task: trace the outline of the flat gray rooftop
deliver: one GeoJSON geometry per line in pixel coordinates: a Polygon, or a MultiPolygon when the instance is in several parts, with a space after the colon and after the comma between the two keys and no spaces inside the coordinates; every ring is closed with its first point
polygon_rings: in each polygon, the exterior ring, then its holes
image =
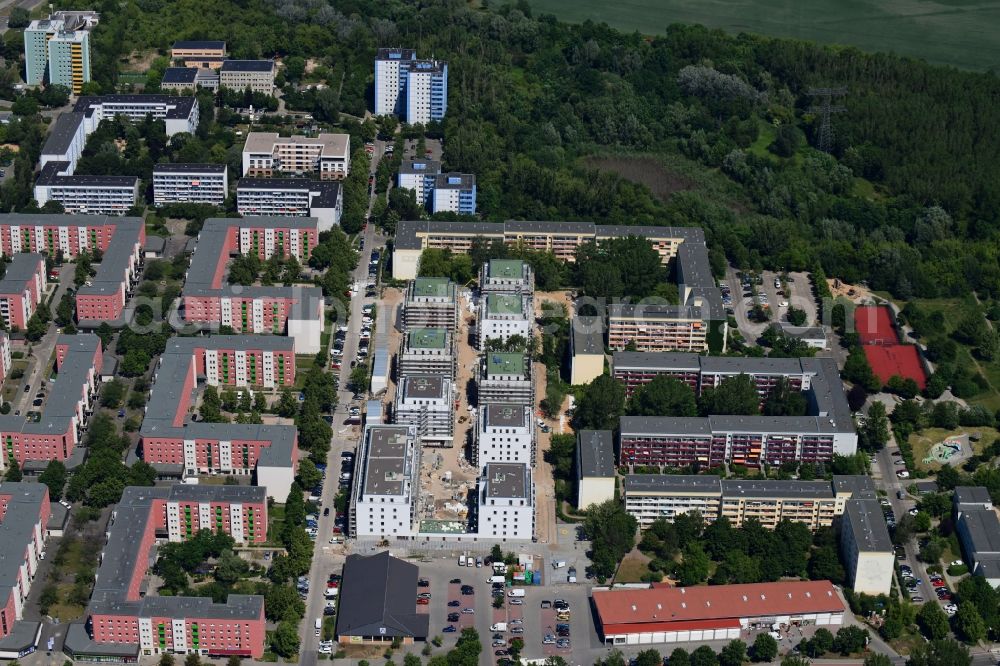
{"type": "Polygon", "coordinates": [[[366,440],[364,464],[364,494],[376,496],[400,496],[404,494],[406,475],[411,474],[410,465],[412,461],[406,460],[413,444],[413,431],[405,426],[374,425],[368,427],[365,434],[366,440]]]}
{"type": "Polygon", "coordinates": [[[847,501],[845,515],[845,528],[850,529],[859,552],[880,553],[893,553],[893,546],[881,507],[877,500],[871,499],[852,500],[847,501]]]}
{"type": "Polygon", "coordinates": [[[578,478],[607,478],[615,476],[613,432],[605,430],[580,430],[577,435],[578,459],[578,478]]]}
{"type": "Polygon", "coordinates": [[[404,378],[403,383],[403,393],[404,399],[443,399],[445,397],[445,383],[444,378],[440,376],[423,375],[421,376],[412,376],[404,378]]]}
{"type": "Polygon", "coordinates": [[[530,490],[530,472],[528,466],[524,464],[504,463],[487,463],[484,474],[486,481],[486,494],[487,498],[520,499],[528,499],[530,490]]]}
{"type": "Polygon", "coordinates": [[[684,475],[662,474],[630,474],[623,477],[626,495],[630,492],[641,493],[697,494],[701,495],[706,494],[721,497],[722,493],[722,481],[717,475],[684,475]]]}
{"type": "Polygon", "coordinates": [[[605,351],[603,317],[597,316],[576,316],[571,319],[573,350],[574,355],[578,354],[595,355],[603,355],[605,351]]]}
{"type": "Polygon", "coordinates": [[[29,281],[33,280],[39,269],[40,264],[44,283],[45,267],[45,257],[39,253],[15,253],[7,264],[5,273],[0,282],[0,294],[21,294],[29,281]]]}
{"type": "Polygon", "coordinates": [[[501,427],[522,428],[530,424],[530,409],[522,405],[491,403],[484,406],[480,407],[485,410],[485,425],[488,427],[501,427]]]}

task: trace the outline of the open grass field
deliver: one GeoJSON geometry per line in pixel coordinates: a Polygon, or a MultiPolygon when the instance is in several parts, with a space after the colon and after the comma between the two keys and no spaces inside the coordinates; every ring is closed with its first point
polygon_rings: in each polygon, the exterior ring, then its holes
{"type": "Polygon", "coordinates": [[[672,23],[697,23],[735,33],[742,32],[854,46],[866,51],[891,52],[965,69],[985,70],[1000,64],[1000,32],[995,29],[1000,23],[1000,2],[993,0],[630,0],[611,4],[600,0],[527,0],[536,12],[550,13],[569,22],[603,21],[618,29],[652,34],[661,33],[672,23]]]}

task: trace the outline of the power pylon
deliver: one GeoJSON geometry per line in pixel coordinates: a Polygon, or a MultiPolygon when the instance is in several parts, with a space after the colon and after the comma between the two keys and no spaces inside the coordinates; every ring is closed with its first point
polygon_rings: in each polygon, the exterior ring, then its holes
{"type": "Polygon", "coordinates": [[[836,113],[846,112],[846,106],[834,104],[834,99],[846,97],[847,91],[846,86],[836,88],[810,88],[806,94],[814,98],[818,98],[818,103],[811,106],[811,111],[820,115],[820,123],[818,139],[818,149],[829,153],[833,142],[833,132],[831,116],[836,113]]]}

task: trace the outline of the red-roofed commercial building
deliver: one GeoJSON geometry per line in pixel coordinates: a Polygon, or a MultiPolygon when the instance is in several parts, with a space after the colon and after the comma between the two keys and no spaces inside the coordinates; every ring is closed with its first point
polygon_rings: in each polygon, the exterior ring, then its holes
{"type": "Polygon", "coordinates": [[[842,624],[846,606],[830,581],[794,581],[786,582],[734,585],[685,587],[657,587],[645,589],[617,589],[592,592],[592,602],[596,611],[598,630],[607,645],[631,645],[655,643],[694,642],[737,639],[754,629],[770,630],[773,624],[792,624],[834,626],[842,624]]]}

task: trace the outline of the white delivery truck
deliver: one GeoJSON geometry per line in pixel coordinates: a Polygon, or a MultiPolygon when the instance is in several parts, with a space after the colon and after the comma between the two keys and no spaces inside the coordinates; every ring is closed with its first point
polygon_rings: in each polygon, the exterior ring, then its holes
{"type": "Polygon", "coordinates": [[[508,596],[512,598],[523,598],[525,595],[525,590],[522,588],[515,588],[508,591],[508,596]]]}

